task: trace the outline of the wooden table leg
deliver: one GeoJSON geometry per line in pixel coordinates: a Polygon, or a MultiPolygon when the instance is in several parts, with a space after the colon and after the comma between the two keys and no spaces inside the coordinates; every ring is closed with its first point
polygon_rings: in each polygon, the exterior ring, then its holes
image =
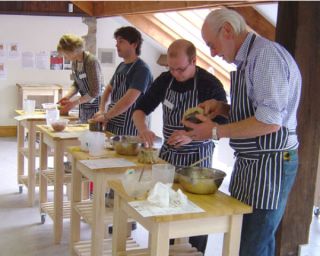
{"type": "Polygon", "coordinates": [[[232,256],[239,255],[240,243],[241,236],[242,222],[243,215],[232,215],[234,216],[230,216],[230,221],[229,232],[228,232],[224,234],[223,247],[223,256],[232,256]]]}
{"type": "Polygon", "coordinates": [[[47,145],[44,141],[44,134],[42,133],[40,133],[40,166],[39,185],[39,193],[40,201],[39,206],[40,210],[40,214],[42,213],[41,206],[41,204],[47,202],[47,180],[42,174],[43,171],[47,170],[48,154],[48,149],[47,145]]]}
{"type": "Polygon", "coordinates": [[[169,223],[167,222],[164,222],[160,223],[153,223],[151,238],[151,256],[158,256],[169,255],[169,223]]]}
{"type": "Polygon", "coordinates": [[[117,256],[119,252],[124,252],[126,249],[126,242],[127,230],[128,226],[127,224],[128,216],[125,211],[121,209],[122,200],[115,191],[114,196],[113,223],[112,245],[112,256],[117,256]]]}
{"type": "Polygon", "coordinates": [[[36,137],[36,128],[34,122],[30,121],[29,123],[28,121],[28,150],[29,154],[28,159],[28,202],[30,207],[34,206],[35,200],[35,187],[36,183],[35,162],[35,153],[36,147],[35,149],[36,137]]]}
{"type": "Polygon", "coordinates": [[[76,210],[75,208],[75,204],[80,202],[81,200],[81,184],[82,174],[78,170],[76,166],[76,162],[74,158],[72,156],[72,170],[71,199],[71,210],[70,237],[71,235],[70,242],[70,255],[75,256],[76,254],[74,250],[74,244],[80,240],[80,216],[76,210]]]}
{"type": "Polygon", "coordinates": [[[93,219],[92,228],[91,251],[91,256],[103,256],[103,247],[104,231],[105,227],[104,224],[105,202],[105,190],[107,181],[103,174],[99,175],[95,173],[93,182],[94,186],[93,187],[93,219]]]}
{"type": "Polygon", "coordinates": [[[55,173],[54,196],[54,240],[56,244],[59,244],[61,240],[63,227],[63,190],[64,168],[63,160],[64,154],[64,150],[63,141],[57,141],[55,142],[54,151],[54,169],[55,173]]]}
{"type": "MultiPolygon", "coordinates": [[[[20,180],[20,176],[24,175],[24,156],[21,151],[24,147],[24,139],[25,133],[24,135],[25,130],[23,124],[22,126],[22,121],[20,121],[18,122],[17,131],[17,183],[20,184],[21,184],[20,180]]],[[[20,193],[22,192],[22,189],[19,189],[20,193]]]]}

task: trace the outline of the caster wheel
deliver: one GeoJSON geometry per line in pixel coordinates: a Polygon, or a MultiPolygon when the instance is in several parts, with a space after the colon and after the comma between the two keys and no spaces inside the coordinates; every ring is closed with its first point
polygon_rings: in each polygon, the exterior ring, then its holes
{"type": "Polygon", "coordinates": [[[314,209],[314,214],[317,218],[318,217],[320,216],[320,208],[318,207],[314,209]]]}
{"type": "Polygon", "coordinates": [[[111,224],[108,228],[108,233],[111,234],[112,234],[113,230],[113,226],[111,224]]]}
{"type": "Polygon", "coordinates": [[[19,192],[20,194],[23,193],[23,186],[19,186],[19,192]]]}
{"type": "Polygon", "coordinates": [[[46,216],[47,215],[43,214],[41,216],[41,224],[44,224],[45,222],[46,216]]]}
{"type": "Polygon", "coordinates": [[[136,222],[132,222],[131,227],[131,229],[132,231],[137,229],[137,223],[136,222]]]}

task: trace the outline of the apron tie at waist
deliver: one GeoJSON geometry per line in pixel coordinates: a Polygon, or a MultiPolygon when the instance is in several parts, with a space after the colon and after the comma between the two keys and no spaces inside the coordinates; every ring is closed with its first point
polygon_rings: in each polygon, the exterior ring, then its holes
{"type": "Polygon", "coordinates": [[[260,159],[261,155],[273,155],[277,153],[282,152],[283,154],[283,159],[285,160],[289,160],[291,156],[297,153],[297,149],[281,149],[277,150],[264,150],[252,152],[235,152],[233,156],[243,158],[258,159],[256,160],[260,159]]]}

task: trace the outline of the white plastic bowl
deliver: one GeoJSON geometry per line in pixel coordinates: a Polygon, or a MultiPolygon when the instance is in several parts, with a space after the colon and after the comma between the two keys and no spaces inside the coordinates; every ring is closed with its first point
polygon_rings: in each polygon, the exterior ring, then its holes
{"type": "Polygon", "coordinates": [[[140,181],[139,180],[140,175],[141,171],[137,171],[137,172],[128,175],[124,175],[123,179],[122,177],[122,184],[127,194],[132,197],[137,198],[144,198],[149,190],[153,187],[154,183],[151,178],[151,175],[146,173],[146,170],[144,173],[140,181]]]}

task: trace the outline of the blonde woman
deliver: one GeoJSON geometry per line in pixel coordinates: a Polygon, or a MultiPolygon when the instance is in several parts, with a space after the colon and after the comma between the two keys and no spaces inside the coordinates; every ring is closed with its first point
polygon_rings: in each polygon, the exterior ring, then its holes
{"type": "Polygon", "coordinates": [[[79,118],[81,123],[87,123],[87,120],[91,118],[99,109],[100,99],[102,88],[102,77],[100,65],[95,56],[88,52],[84,51],[84,40],[79,36],[70,34],[66,34],[61,37],[57,46],[57,51],[66,59],[72,62],[72,74],[74,81],[68,92],[58,103],[60,103],[62,107],[62,113],[66,113],[71,109],[79,105],[79,118]],[[78,92],[81,96],[75,96],[78,92]]]}

